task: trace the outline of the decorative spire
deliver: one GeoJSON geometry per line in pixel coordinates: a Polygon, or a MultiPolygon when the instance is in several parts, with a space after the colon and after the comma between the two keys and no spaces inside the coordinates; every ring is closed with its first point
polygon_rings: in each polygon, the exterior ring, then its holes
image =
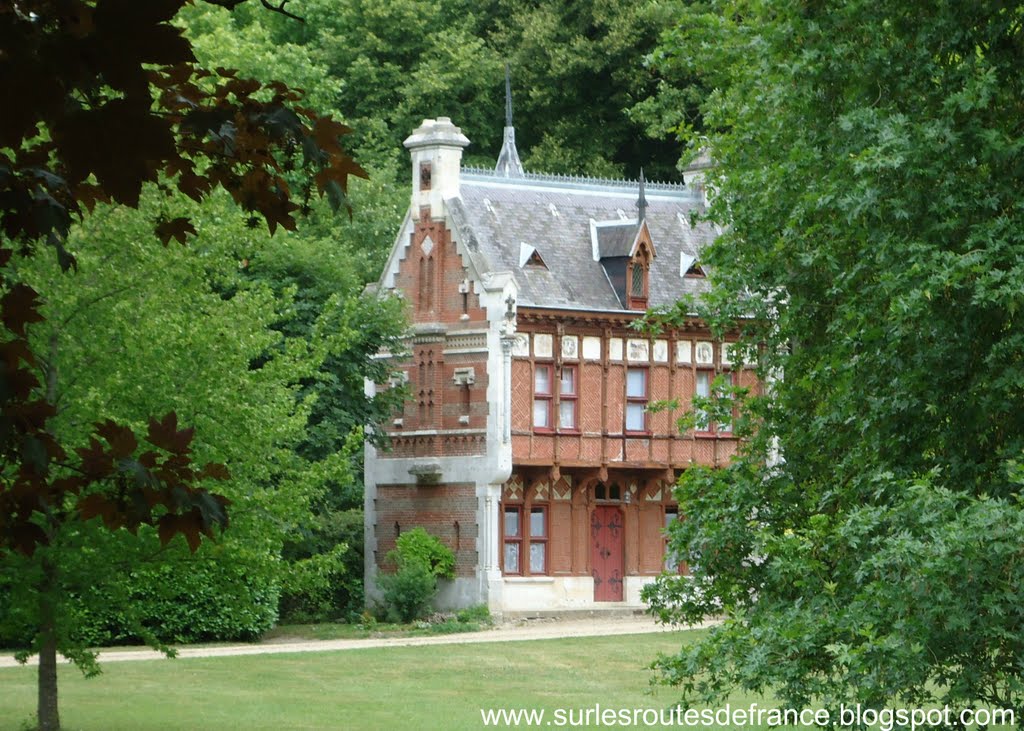
{"type": "Polygon", "coordinates": [[[506,116],[505,127],[513,127],[512,102],[509,65],[507,61],[505,63],[505,85],[506,107],[506,116]]]}
{"type": "Polygon", "coordinates": [[[512,104],[510,76],[508,63],[506,61],[505,68],[506,117],[503,142],[496,165],[495,171],[502,174],[506,177],[521,177],[524,173],[524,169],[518,154],[515,142],[515,132],[512,120],[512,104]]]}
{"type": "Polygon", "coordinates": [[[641,166],[639,178],[639,193],[636,205],[638,209],[638,223],[642,223],[645,220],[647,205],[645,194],[645,179],[643,169],[641,166]]]}

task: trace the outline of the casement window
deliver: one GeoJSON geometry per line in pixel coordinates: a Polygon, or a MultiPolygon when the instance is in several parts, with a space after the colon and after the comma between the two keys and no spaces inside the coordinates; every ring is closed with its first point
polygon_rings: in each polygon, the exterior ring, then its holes
{"type": "Polygon", "coordinates": [[[552,374],[553,366],[549,364],[535,364],[534,370],[533,428],[539,430],[551,430],[553,426],[552,417],[553,379],[552,374]]]}
{"type": "Polygon", "coordinates": [[[503,573],[508,574],[523,574],[521,562],[523,539],[522,506],[505,506],[503,510],[503,573]]]}
{"type": "Polygon", "coordinates": [[[531,505],[527,513],[525,507],[520,505],[505,505],[503,509],[503,540],[502,569],[504,574],[515,575],[543,575],[547,574],[548,558],[548,513],[546,505],[531,505]]]}
{"type": "Polygon", "coordinates": [[[578,415],[578,385],[577,378],[578,374],[576,366],[562,366],[561,371],[559,389],[559,429],[569,431],[577,431],[578,415]]]}
{"type": "Polygon", "coordinates": [[[556,429],[575,432],[578,428],[578,398],[579,394],[577,366],[562,366],[558,380],[558,394],[557,425],[554,419],[554,384],[554,366],[550,364],[534,364],[533,426],[536,431],[551,431],[556,429]]]}
{"type": "MultiPolygon", "coordinates": [[[[696,411],[697,417],[696,428],[697,432],[713,434],[715,433],[728,434],[732,432],[732,419],[715,422],[711,420],[710,416],[703,408],[696,411]]],[[[699,369],[696,373],[696,382],[695,395],[708,399],[712,394],[712,387],[716,372],[710,369],[699,369]]],[[[726,379],[731,382],[734,377],[732,373],[726,373],[726,379]]]]}
{"type": "Polygon", "coordinates": [[[679,514],[678,507],[674,506],[666,506],[664,512],[664,526],[665,530],[664,547],[664,570],[671,573],[681,573],[681,563],[677,557],[670,551],[669,542],[668,530],[671,525],[679,519],[679,514]]]}
{"type": "Polygon", "coordinates": [[[626,376],[625,432],[647,432],[647,424],[646,411],[648,403],[648,370],[644,368],[628,368],[626,376]]]}
{"type": "Polygon", "coordinates": [[[542,575],[547,573],[547,549],[548,539],[547,510],[546,506],[534,505],[530,507],[529,524],[529,573],[533,575],[542,575]]]}
{"type": "Polygon", "coordinates": [[[631,309],[646,309],[648,301],[648,267],[644,261],[638,259],[633,261],[629,268],[628,287],[628,307],[631,309]]]}

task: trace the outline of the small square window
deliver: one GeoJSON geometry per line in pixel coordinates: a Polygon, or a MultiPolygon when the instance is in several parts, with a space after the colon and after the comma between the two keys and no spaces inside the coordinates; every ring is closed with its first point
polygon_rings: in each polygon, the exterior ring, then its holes
{"type": "Polygon", "coordinates": [[[506,537],[516,537],[520,536],[520,510],[517,508],[506,508],[504,515],[505,520],[504,531],[506,537]]]}
{"type": "Polygon", "coordinates": [[[559,405],[559,425],[561,429],[571,430],[576,428],[576,418],[575,401],[561,401],[559,405]]]}
{"type": "Polygon", "coordinates": [[[629,369],[627,373],[627,390],[626,394],[628,398],[646,398],[646,370],[640,369],[629,369]]]}
{"type": "Polygon", "coordinates": [[[546,543],[530,543],[530,574],[544,574],[546,570],[546,543]]]}
{"type": "Polygon", "coordinates": [[[533,410],[533,427],[546,429],[551,427],[550,420],[550,411],[549,406],[550,402],[545,400],[535,400],[533,410]]]}
{"type": "Polygon", "coordinates": [[[645,408],[644,404],[636,403],[628,403],[626,409],[626,431],[645,431],[645,408]]]}
{"type": "Polygon", "coordinates": [[[534,374],[535,382],[535,393],[540,394],[551,394],[551,376],[550,367],[546,366],[537,366],[534,374]]]}
{"type": "Polygon", "coordinates": [[[519,543],[512,543],[506,542],[504,553],[504,570],[506,573],[515,574],[520,572],[519,561],[519,543]]]}
{"type": "Polygon", "coordinates": [[[563,367],[561,372],[560,391],[561,395],[576,395],[576,387],[575,383],[576,377],[576,373],[575,368],[567,367],[563,367]]]}
{"type": "Polygon", "coordinates": [[[543,507],[534,507],[531,509],[530,522],[530,534],[531,538],[541,538],[546,537],[546,530],[545,511],[543,507]]]}

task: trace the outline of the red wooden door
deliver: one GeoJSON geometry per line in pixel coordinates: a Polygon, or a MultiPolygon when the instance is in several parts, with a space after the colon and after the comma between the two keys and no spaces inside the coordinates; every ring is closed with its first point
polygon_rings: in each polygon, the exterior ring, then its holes
{"type": "Polygon", "coordinates": [[[591,525],[591,556],[592,574],[594,581],[594,601],[623,601],[623,515],[619,508],[612,506],[599,506],[594,509],[591,525]]]}

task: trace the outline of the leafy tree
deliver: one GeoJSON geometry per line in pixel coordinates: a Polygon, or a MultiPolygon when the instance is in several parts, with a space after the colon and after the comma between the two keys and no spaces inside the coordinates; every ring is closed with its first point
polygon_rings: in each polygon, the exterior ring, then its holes
{"type": "Polygon", "coordinates": [[[662,82],[660,70],[645,63],[645,56],[654,49],[660,33],[672,26],[674,3],[596,0],[567,3],[557,0],[542,0],[536,3],[504,2],[492,43],[514,68],[517,139],[527,170],[607,176],[638,175],[641,166],[649,179],[670,179],[676,175],[673,163],[678,154],[673,130],[653,122],[643,110],[634,109],[655,94],[662,82]]]}
{"type": "Polygon", "coordinates": [[[767,389],[745,405],[749,425],[759,427],[739,460],[725,470],[689,469],[677,491],[688,517],[672,528],[672,549],[695,568],[693,580],[663,579],[646,596],[661,619],[684,621],[724,613],[724,623],[699,642],[657,662],[662,681],[681,686],[685,703],[719,703],[733,688],[774,693],[793,706],[989,705],[1022,710],[1024,576],[1020,560],[1024,434],[1024,331],[1019,320],[1024,302],[1024,77],[1024,7],[1001,3],[770,3],[739,1],[695,4],[663,43],[661,61],[700,75],[713,90],[703,110],[717,169],[712,173],[713,216],[728,228],[705,256],[717,287],[703,311],[716,325],[741,329],[767,389]]]}
{"type": "MultiPolygon", "coordinates": [[[[146,183],[171,196],[178,192],[198,201],[222,186],[240,207],[265,220],[270,231],[295,228],[294,213],[309,204],[314,186],[338,206],[344,202],[347,176],[363,172],[341,148],[338,139],[348,128],[295,104],[300,98],[283,84],[264,85],[241,79],[229,68],[207,73],[196,68],[189,42],[169,22],[186,0],[128,3],[117,0],[41,0],[0,4],[0,86],[6,99],[17,99],[0,121],[0,263],[4,268],[0,313],[4,358],[1,446],[5,465],[0,482],[0,553],[24,555],[36,580],[39,624],[33,648],[40,652],[38,717],[41,729],[58,729],[56,653],[60,648],[89,670],[89,656],[64,643],[67,617],[54,601],[62,567],[55,560],[102,525],[108,532],[154,525],[164,545],[181,533],[193,551],[216,526],[227,526],[226,499],[200,488],[201,481],[228,478],[225,466],[212,462],[201,468],[192,467],[192,429],[179,429],[176,414],[150,420],[145,439],[150,447],[141,447],[133,430],[109,420],[97,422],[94,435],[73,460],[49,424],[55,415],[56,366],[49,350],[40,352],[29,338],[28,326],[41,320],[38,293],[19,279],[11,255],[32,256],[40,240],[53,248],[63,270],[76,265],[67,243],[73,221],[102,201],[137,208],[146,183]],[[295,203],[287,176],[300,165],[310,174],[295,203]]],[[[172,238],[182,242],[197,230],[187,216],[160,216],[154,231],[166,245],[172,238]]]]}
{"type": "Polygon", "coordinates": [[[465,158],[467,163],[491,167],[501,146],[504,115],[503,62],[511,62],[518,145],[529,170],[600,175],[636,174],[642,165],[650,178],[670,178],[676,174],[675,104],[684,98],[692,117],[697,106],[693,91],[675,95],[665,83],[683,81],[671,70],[645,63],[661,32],[670,27],[678,3],[624,0],[566,3],[554,0],[527,3],[505,0],[472,3],[461,0],[393,0],[385,4],[368,0],[303,0],[304,25],[244,5],[230,15],[215,8],[195,7],[184,15],[201,56],[208,54],[252,75],[271,72],[288,83],[306,88],[320,111],[334,110],[356,129],[351,146],[359,163],[376,172],[390,171],[403,192],[406,188],[408,159],[400,143],[425,117],[450,116],[474,141],[465,158]]]}

